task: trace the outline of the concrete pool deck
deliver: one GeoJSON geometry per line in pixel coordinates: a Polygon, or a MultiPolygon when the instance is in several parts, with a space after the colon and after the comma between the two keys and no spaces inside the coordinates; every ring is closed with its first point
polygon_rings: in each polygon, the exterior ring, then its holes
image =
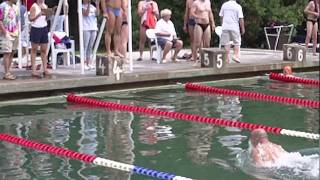
{"type": "MultiPolygon", "coordinates": [[[[149,51],[144,52],[144,61],[134,61],[139,57],[137,52],[133,52],[133,72],[129,71],[128,65],[126,65],[125,70],[120,80],[116,80],[116,78],[111,76],[96,76],[95,70],[85,71],[85,74],[80,74],[80,67],[79,63],[74,70],[72,66],[64,66],[60,65],[55,71],[52,71],[52,77],[34,78],[30,76],[30,70],[13,68],[13,73],[17,75],[17,79],[13,81],[4,80],[0,80],[0,101],[15,99],[26,97],[30,98],[34,97],[55,95],[73,91],[80,92],[89,92],[142,87],[158,85],[173,84],[178,82],[216,80],[223,79],[228,79],[261,75],[268,72],[275,71],[280,71],[286,65],[291,65],[297,71],[319,71],[319,56],[314,56],[310,53],[307,53],[307,61],[303,63],[282,60],[283,52],[279,51],[256,49],[241,49],[241,64],[232,62],[225,67],[222,71],[216,72],[211,68],[201,68],[200,65],[193,67],[194,62],[186,61],[182,61],[178,63],[169,62],[165,64],[158,64],[154,61],[149,60],[149,51]]],[[[186,50],[180,53],[183,54],[186,50]]],[[[2,72],[1,77],[4,76],[2,72]]]]}

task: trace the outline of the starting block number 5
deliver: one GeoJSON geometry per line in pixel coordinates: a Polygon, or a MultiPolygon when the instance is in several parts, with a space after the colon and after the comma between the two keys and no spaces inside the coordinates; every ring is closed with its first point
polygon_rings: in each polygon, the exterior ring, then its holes
{"type": "Polygon", "coordinates": [[[216,65],[218,69],[221,69],[223,66],[223,54],[218,54],[216,58],[217,62],[216,65]]]}

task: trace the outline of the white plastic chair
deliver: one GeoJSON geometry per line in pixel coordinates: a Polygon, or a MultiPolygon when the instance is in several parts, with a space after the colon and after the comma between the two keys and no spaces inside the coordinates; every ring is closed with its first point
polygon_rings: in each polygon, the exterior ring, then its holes
{"type": "Polygon", "coordinates": [[[219,38],[219,48],[221,48],[221,40],[222,30],[222,26],[218,26],[215,28],[215,32],[216,34],[219,38]]]}
{"type": "Polygon", "coordinates": [[[156,36],[155,29],[147,29],[146,32],[146,36],[150,39],[151,43],[150,50],[150,58],[151,60],[153,56],[153,52],[156,51],[156,55],[157,63],[160,64],[161,60],[162,49],[161,48],[158,44],[157,38],[156,36]]]}
{"type": "MultiPolygon", "coordinates": [[[[70,40],[71,44],[71,47],[69,48],[67,48],[60,46],[62,44],[56,44],[53,38],[51,40],[51,46],[50,44],[51,50],[51,56],[52,64],[52,68],[55,69],[57,68],[57,57],[58,53],[67,53],[67,57],[69,57],[70,57],[72,53],[73,68],[75,69],[75,44],[74,40],[70,40]]],[[[59,36],[64,36],[67,34],[64,32],[59,32],[55,31],[54,34],[59,34],[59,36]]],[[[70,66],[70,62],[69,58],[67,58],[67,65],[70,66]]],[[[49,37],[51,37],[50,35],[49,33],[49,37]]]]}

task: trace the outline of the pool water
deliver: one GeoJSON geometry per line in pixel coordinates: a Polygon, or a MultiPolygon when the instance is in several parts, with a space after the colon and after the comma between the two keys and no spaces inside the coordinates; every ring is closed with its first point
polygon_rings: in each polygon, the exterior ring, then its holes
{"type": "MultiPolygon", "coordinates": [[[[310,175],[293,173],[289,170],[275,171],[278,173],[270,173],[270,171],[262,171],[259,176],[239,162],[239,155],[248,148],[249,131],[236,128],[226,127],[176,120],[168,118],[103,109],[69,103],[62,97],[45,100],[22,101],[13,105],[8,104],[0,106],[0,132],[19,136],[24,138],[62,147],[112,160],[176,174],[182,176],[200,180],[223,179],[237,180],[258,179],[319,179],[319,171],[310,175]]],[[[121,103],[173,111],[254,123],[313,133],[319,133],[319,110],[305,107],[269,102],[248,100],[237,97],[205,94],[197,92],[185,91],[181,85],[155,88],[92,94],[88,96],[94,98],[121,103]]],[[[8,143],[0,142],[0,179],[89,179],[142,180],[151,178],[127,173],[63,158],[24,148],[8,143]]],[[[319,88],[307,85],[291,84],[268,80],[266,76],[254,78],[203,83],[208,85],[226,88],[259,92],[275,95],[308,99],[319,100],[319,88]]],[[[293,152],[300,150],[319,147],[319,141],[271,134],[268,136],[272,142],[279,144],[288,151],[293,152]]],[[[301,76],[319,79],[319,73],[311,73],[297,74],[301,76]]],[[[319,158],[314,162],[319,162],[319,158]]]]}

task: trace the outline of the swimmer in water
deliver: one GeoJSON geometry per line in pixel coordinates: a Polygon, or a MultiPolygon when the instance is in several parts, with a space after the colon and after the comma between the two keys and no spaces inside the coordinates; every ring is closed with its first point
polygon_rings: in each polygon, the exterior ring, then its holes
{"type": "Polygon", "coordinates": [[[281,146],[270,142],[268,138],[267,134],[264,129],[256,129],[252,131],[251,136],[250,142],[251,148],[249,152],[250,152],[250,156],[253,164],[257,166],[264,166],[268,164],[269,163],[273,163],[282,155],[288,153],[288,152],[284,150],[281,146]]]}
{"type": "Polygon", "coordinates": [[[283,75],[288,76],[293,76],[292,70],[291,66],[285,66],[283,69],[283,75]]]}

